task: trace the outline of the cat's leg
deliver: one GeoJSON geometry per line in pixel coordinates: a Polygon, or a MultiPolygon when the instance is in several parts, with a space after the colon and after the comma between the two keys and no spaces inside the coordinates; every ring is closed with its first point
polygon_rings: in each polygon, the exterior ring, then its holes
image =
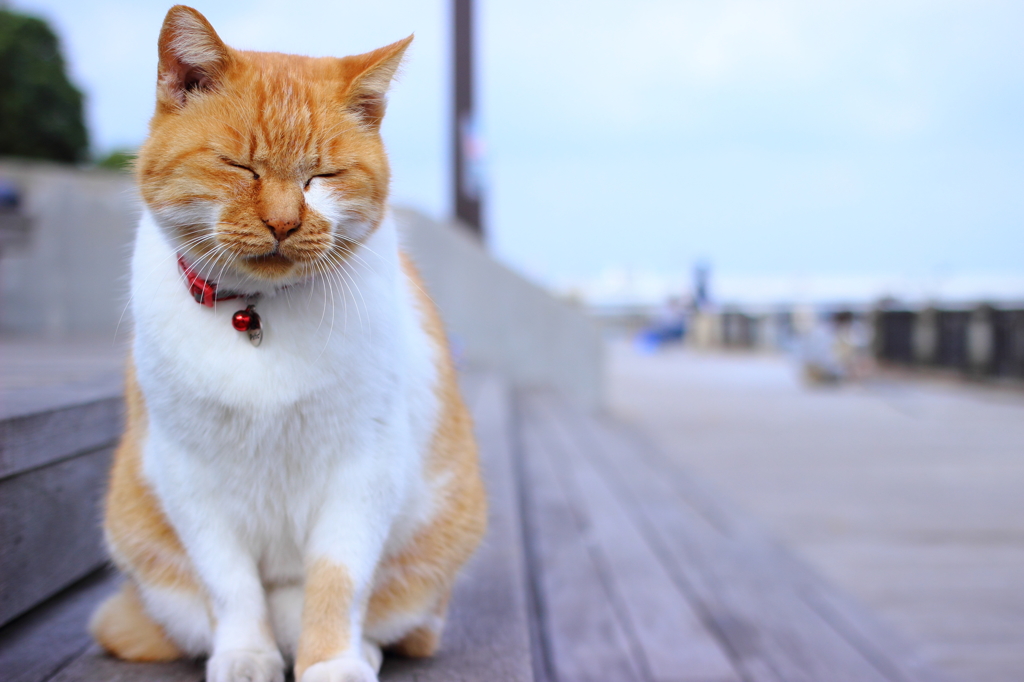
{"type": "MultiPolygon", "coordinates": [[[[268,593],[268,598],[275,637],[285,659],[294,662],[300,638],[303,603],[303,589],[301,585],[289,585],[272,588],[268,593]]],[[[383,654],[380,647],[375,641],[364,637],[361,652],[365,661],[374,671],[379,672],[382,664],[383,654]]]]}
{"type": "Polygon", "coordinates": [[[452,587],[457,573],[478,545],[486,529],[487,512],[484,491],[479,476],[448,476],[448,488],[437,499],[432,518],[415,532],[411,540],[396,553],[385,558],[379,568],[366,616],[367,635],[385,645],[385,649],[410,657],[432,656],[439,647],[452,587]]]}
{"type": "Polygon", "coordinates": [[[266,597],[259,575],[256,561],[227,523],[208,509],[201,520],[193,517],[181,525],[191,528],[182,534],[201,580],[209,596],[214,626],[211,657],[207,661],[206,682],[284,682],[284,660],[276,644],[269,616],[266,597]]]}
{"type": "Polygon", "coordinates": [[[355,573],[350,562],[321,558],[316,560],[308,571],[302,617],[302,627],[295,667],[295,679],[299,682],[377,682],[376,670],[363,652],[364,641],[362,635],[362,609],[360,605],[369,582],[369,576],[363,575],[361,590],[354,577],[355,573]]]}
{"type": "Polygon", "coordinates": [[[301,583],[268,586],[267,596],[272,626],[275,638],[282,653],[286,659],[294,662],[301,630],[301,625],[304,589],[301,583]]]}
{"type": "MultiPolygon", "coordinates": [[[[196,656],[210,653],[211,629],[207,599],[176,531],[170,524],[150,485],[141,473],[141,442],[138,418],[130,408],[128,428],[116,452],[107,493],[104,533],[111,555],[117,565],[127,575],[127,581],[119,592],[106,599],[91,619],[90,631],[102,647],[112,654],[128,660],[169,660],[173,648],[181,656],[196,656]]],[[[129,406],[139,403],[138,389],[129,370],[127,389],[129,406]]]]}
{"type": "Polygon", "coordinates": [[[296,682],[376,682],[380,655],[376,645],[364,640],[363,622],[375,572],[397,506],[393,474],[380,468],[377,457],[354,458],[333,477],[330,486],[331,493],[314,524],[306,550],[306,574],[301,633],[295,667],[296,682]]]}
{"type": "Polygon", "coordinates": [[[257,561],[229,513],[219,502],[222,496],[204,484],[208,477],[189,469],[192,460],[171,441],[156,437],[148,445],[153,449],[153,466],[158,467],[165,462],[174,462],[174,468],[161,469],[155,479],[161,482],[160,497],[175,528],[208,604],[212,630],[210,654],[206,667],[206,682],[284,682],[284,661],[275,641],[270,621],[266,595],[259,574],[257,561]]]}

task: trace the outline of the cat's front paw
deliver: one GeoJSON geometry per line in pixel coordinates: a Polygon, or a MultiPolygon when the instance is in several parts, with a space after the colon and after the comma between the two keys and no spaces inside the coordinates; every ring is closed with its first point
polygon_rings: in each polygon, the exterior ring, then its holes
{"type": "Polygon", "coordinates": [[[284,662],[280,653],[276,651],[229,650],[215,653],[206,663],[206,682],[284,682],[284,662]]]}
{"type": "Polygon", "coordinates": [[[375,671],[362,658],[346,657],[334,659],[317,663],[309,667],[303,675],[300,682],[379,682],[375,671]]]}

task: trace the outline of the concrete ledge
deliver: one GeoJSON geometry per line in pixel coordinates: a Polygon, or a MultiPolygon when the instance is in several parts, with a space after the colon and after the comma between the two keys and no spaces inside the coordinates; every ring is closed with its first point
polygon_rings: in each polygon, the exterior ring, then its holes
{"type": "Polygon", "coordinates": [[[581,310],[557,299],[495,261],[469,232],[454,224],[437,222],[409,209],[393,209],[403,231],[404,242],[421,271],[430,294],[440,308],[453,342],[470,369],[485,368],[499,372],[517,386],[549,386],[587,407],[596,407],[601,403],[603,386],[603,344],[597,324],[581,310]]]}

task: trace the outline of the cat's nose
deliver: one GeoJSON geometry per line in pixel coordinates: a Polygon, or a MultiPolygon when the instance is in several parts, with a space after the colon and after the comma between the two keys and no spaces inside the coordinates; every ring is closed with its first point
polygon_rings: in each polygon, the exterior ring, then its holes
{"type": "Polygon", "coordinates": [[[288,218],[273,218],[269,220],[264,220],[265,225],[268,227],[278,242],[282,242],[300,229],[301,223],[298,219],[288,218]]]}

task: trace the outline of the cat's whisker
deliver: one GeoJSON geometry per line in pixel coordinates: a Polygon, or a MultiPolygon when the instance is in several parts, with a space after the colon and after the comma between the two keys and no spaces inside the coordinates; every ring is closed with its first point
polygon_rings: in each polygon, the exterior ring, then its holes
{"type": "MultiPolygon", "coordinates": [[[[334,285],[330,276],[327,279],[331,286],[331,301],[332,305],[331,309],[332,313],[330,326],[327,340],[328,344],[332,337],[336,317],[336,307],[337,309],[334,285]]],[[[347,335],[347,326],[348,322],[347,311],[347,301],[343,295],[343,292],[338,292],[342,299],[344,318],[344,331],[347,335]]]]}
{"type": "MultiPolygon", "coordinates": [[[[120,326],[134,299],[134,293],[130,293],[128,299],[123,308],[115,328],[114,337],[115,343],[119,332],[120,326]]],[[[214,239],[216,235],[210,234],[202,234],[185,242],[179,247],[179,251],[199,243],[208,239],[214,239]]],[[[144,273],[139,273],[140,276],[144,276],[150,278],[158,275],[160,268],[158,267],[144,273]]],[[[176,257],[176,253],[172,252],[159,261],[158,266],[162,266],[168,261],[176,257]]]]}
{"type": "MultiPolygon", "coordinates": [[[[338,279],[338,290],[343,306],[343,330],[347,335],[348,329],[348,308],[347,304],[348,298],[346,289],[342,286],[342,282],[338,279]]],[[[333,282],[337,277],[336,273],[329,273],[328,280],[332,282],[332,293],[333,291],[333,282]]]]}
{"type": "MultiPolygon", "coordinates": [[[[330,286],[331,306],[331,321],[328,334],[323,347],[314,362],[315,365],[328,347],[333,334],[336,306],[333,286],[330,282],[330,276],[324,269],[325,293],[325,303],[326,305],[327,287],[330,286]]],[[[345,322],[347,330],[347,304],[345,307],[346,313],[345,322]]]]}
{"type": "MultiPolygon", "coordinates": [[[[225,248],[219,244],[215,248],[203,255],[193,263],[189,264],[190,269],[197,274],[201,274],[204,267],[211,262],[214,257],[218,256],[220,249],[225,248]]],[[[186,274],[182,271],[179,275],[179,281],[185,283],[187,280],[186,274]]]]}
{"type": "Polygon", "coordinates": [[[365,250],[369,253],[375,256],[379,259],[385,264],[390,264],[390,261],[379,254],[368,245],[364,242],[365,243],[359,243],[354,245],[354,249],[356,247],[360,249],[365,250]]]}
{"type": "MultiPolygon", "coordinates": [[[[317,266],[323,280],[324,296],[324,303],[320,320],[316,328],[318,332],[325,318],[327,305],[327,289],[328,285],[326,279],[326,271],[324,271],[322,267],[317,264],[317,266]]],[[[311,294],[312,296],[312,291],[315,287],[315,283],[313,288],[311,287],[311,294]]]]}
{"type": "MultiPolygon", "coordinates": [[[[350,293],[352,296],[353,304],[355,305],[357,314],[360,324],[360,330],[363,326],[362,319],[362,314],[358,307],[358,306],[353,293],[352,295],[346,281],[341,277],[339,272],[337,269],[333,269],[331,273],[331,279],[337,281],[344,305],[347,311],[347,303],[350,293]]],[[[347,316],[346,318],[346,333],[347,331],[347,316]]]]}
{"type": "Polygon", "coordinates": [[[358,303],[355,299],[355,293],[358,293],[368,317],[370,315],[368,307],[355,279],[348,272],[345,262],[339,258],[336,259],[337,272],[339,273],[341,281],[344,282],[347,278],[351,283],[351,289],[353,292],[353,301],[356,306],[357,313],[359,316],[361,332],[363,330],[362,314],[359,311],[358,303]]]}
{"type": "MultiPolygon", "coordinates": [[[[220,271],[219,271],[215,280],[218,282],[222,280],[225,271],[231,262],[231,258],[224,258],[222,261],[220,271]]],[[[221,254],[228,251],[227,247],[221,244],[218,244],[219,251],[218,252],[218,259],[221,254]]],[[[216,309],[217,302],[214,300],[214,306],[216,309]]]]}
{"type": "Polygon", "coordinates": [[[357,260],[368,268],[375,276],[379,276],[379,274],[373,266],[365,259],[361,257],[355,249],[360,245],[355,245],[349,253],[349,256],[357,260]]]}
{"type": "Polygon", "coordinates": [[[313,269],[312,276],[313,280],[313,286],[310,287],[310,291],[309,296],[307,300],[307,308],[312,300],[315,288],[316,276],[320,270],[317,267],[318,263],[315,261],[310,264],[313,269]]]}
{"type": "MultiPolygon", "coordinates": [[[[429,292],[419,285],[415,280],[409,279],[410,282],[429,300],[436,306],[439,304],[430,296],[429,292]]],[[[358,245],[359,247],[378,257],[382,262],[387,263],[388,261],[370,247],[364,243],[358,245]]]]}

